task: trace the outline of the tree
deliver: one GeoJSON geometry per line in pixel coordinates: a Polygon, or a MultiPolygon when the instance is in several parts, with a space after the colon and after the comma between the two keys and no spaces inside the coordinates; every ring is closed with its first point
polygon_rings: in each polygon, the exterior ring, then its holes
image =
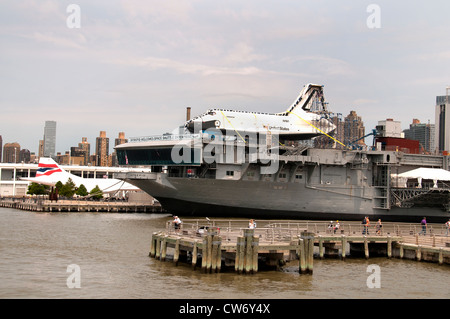
{"type": "Polygon", "coordinates": [[[89,193],[86,188],[83,184],[81,184],[76,191],[75,195],[81,196],[83,197],[88,195],[89,193]]]}
{"type": "Polygon", "coordinates": [[[62,197],[63,196],[70,198],[74,195],[76,190],[76,186],[74,182],[73,182],[71,178],[69,178],[67,182],[63,185],[59,191],[59,193],[62,197]]]}
{"type": "Polygon", "coordinates": [[[58,193],[60,192],[64,185],[61,181],[58,181],[55,185],[55,187],[58,191],[58,193]]]}
{"type": "Polygon", "coordinates": [[[29,186],[28,189],[27,194],[34,195],[43,195],[48,193],[48,186],[45,185],[32,182],[29,186]]]}
{"type": "Polygon", "coordinates": [[[98,185],[97,185],[90,191],[90,195],[92,195],[92,198],[96,199],[100,199],[103,198],[103,193],[101,189],[100,189],[98,185]]]}

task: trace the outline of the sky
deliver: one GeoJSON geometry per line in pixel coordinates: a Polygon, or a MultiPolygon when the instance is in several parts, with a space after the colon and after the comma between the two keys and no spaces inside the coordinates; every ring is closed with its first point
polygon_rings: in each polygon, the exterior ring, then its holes
{"type": "Polygon", "coordinates": [[[450,85],[450,24],[448,20],[450,1],[335,0],[250,0],[242,1],[194,0],[162,1],[114,0],[79,1],[75,0],[2,0],[0,4],[0,131],[4,143],[19,142],[21,147],[37,153],[46,120],[57,121],[56,151],[64,153],[87,137],[93,153],[99,131],[105,131],[112,145],[119,132],[125,132],[126,137],[157,135],[172,131],[185,122],[187,106],[192,107],[191,116],[199,115],[209,108],[223,108],[248,111],[281,112],[289,107],[306,83],[322,84],[330,111],[346,116],[352,109],[362,117],[368,134],[381,119],[392,118],[401,122],[405,130],[414,118],[434,124],[436,95],[446,95],[446,87],[450,85]]]}

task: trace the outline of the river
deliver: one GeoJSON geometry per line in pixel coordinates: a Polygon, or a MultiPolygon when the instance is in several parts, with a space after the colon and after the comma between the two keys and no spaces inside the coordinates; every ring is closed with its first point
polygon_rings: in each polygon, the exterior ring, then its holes
{"type": "Polygon", "coordinates": [[[239,275],[232,272],[205,274],[181,263],[177,266],[170,262],[162,262],[148,257],[152,232],[163,229],[170,216],[158,214],[102,213],[38,213],[0,207],[0,299],[18,298],[23,299],[77,299],[81,298],[134,299],[309,299],[349,298],[354,299],[400,298],[405,299],[448,299],[450,295],[450,266],[424,262],[384,258],[356,259],[348,258],[344,261],[337,259],[314,260],[314,275],[299,275],[297,265],[288,266],[279,271],[261,271],[253,275],[239,275]],[[368,287],[368,279],[372,273],[368,271],[369,265],[377,265],[379,269],[379,288],[368,287]],[[79,283],[79,287],[70,285],[75,282],[79,283]]]}

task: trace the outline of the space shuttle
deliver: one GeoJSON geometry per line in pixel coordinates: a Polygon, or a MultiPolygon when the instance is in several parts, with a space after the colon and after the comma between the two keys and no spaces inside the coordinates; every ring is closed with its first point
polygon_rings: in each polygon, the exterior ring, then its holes
{"type": "Polygon", "coordinates": [[[125,191],[140,191],[140,189],[135,186],[118,179],[88,178],[77,176],[66,171],[62,168],[51,158],[41,157],[38,164],[38,168],[36,172],[36,177],[22,178],[24,180],[46,185],[53,186],[60,180],[64,185],[70,178],[78,188],[82,183],[89,192],[90,191],[97,186],[101,189],[103,193],[114,193],[120,190],[125,191]]]}
{"type": "Polygon", "coordinates": [[[235,131],[239,134],[251,133],[264,134],[278,134],[280,140],[299,140],[310,139],[317,136],[332,134],[336,127],[330,120],[323,93],[323,85],[311,84],[305,85],[298,96],[288,109],[281,113],[269,113],[253,112],[218,109],[209,109],[206,113],[188,120],[185,124],[185,129],[191,133],[198,133],[198,131],[205,131],[212,128],[219,130],[223,133],[235,131]]]}

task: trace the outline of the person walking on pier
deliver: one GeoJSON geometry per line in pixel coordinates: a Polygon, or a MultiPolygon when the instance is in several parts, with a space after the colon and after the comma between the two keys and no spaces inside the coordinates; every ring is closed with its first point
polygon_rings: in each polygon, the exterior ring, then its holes
{"type": "Polygon", "coordinates": [[[379,219],[376,225],[376,233],[377,235],[381,235],[381,231],[382,227],[381,219],[379,219]]]}
{"type": "Polygon", "coordinates": [[[369,235],[369,227],[370,223],[369,218],[370,217],[366,216],[363,221],[362,223],[363,225],[363,230],[362,234],[365,235],[369,235]]]}
{"type": "Polygon", "coordinates": [[[419,235],[422,234],[425,236],[426,235],[426,231],[427,227],[426,217],[423,217],[423,218],[421,222],[422,229],[420,233],[419,231],[419,235]]]}

